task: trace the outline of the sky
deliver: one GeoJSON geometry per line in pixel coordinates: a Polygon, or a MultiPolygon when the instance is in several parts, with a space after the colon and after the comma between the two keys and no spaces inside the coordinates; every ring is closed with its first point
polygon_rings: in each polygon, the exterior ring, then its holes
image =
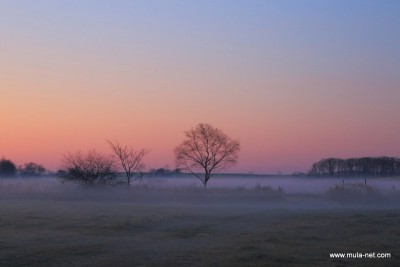
{"type": "Polygon", "coordinates": [[[42,164],[50,170],[61,169],[64,153],[94,149],[106,153],[110,152],[106,139],[117,140],[121,143],[151,150],[144,160],[149,168],[175,167],[173,150],[184,138],[183,132],[202,122],[210,123],[241,143],[239,163],[226,172],[287,173],[308,171],[312,163],[326,157],[400,156],[400,15],[400,1],[341,0],[333,1],[258,1],[210,0],[126,1],[72,0],[66,1],[0,0],[0,155],[12,160],[18,165],[32,161],[42,164]]]}

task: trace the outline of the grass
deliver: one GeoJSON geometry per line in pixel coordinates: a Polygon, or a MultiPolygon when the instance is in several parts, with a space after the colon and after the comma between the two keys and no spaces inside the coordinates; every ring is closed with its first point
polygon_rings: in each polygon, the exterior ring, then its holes
{"type": "Polygon", "coordinates": [[[400,266],[400,229],[398,225],[400,218],[400,209],[395,205],[371,206],[367,204],[355,207],[347,203],[326,202],[327,198],[314,196],[291,196],[266,188],[250,190],[185,190],[180,189],[158,190],[148,188],[144,190],[122,191],[93,190],[76,192],[72,189],[61,194],[16,194],[3,197],[0,201],[0,266],[135,266],[400,266]],[[336,260],[328,258],[331,252],[391,252],[392,259],[368,259],[336,260]]]}
{"type": "Polygon", "coordinates": [[[397,193],[384,191],[380,190],[379,188],[361,183],[352,183],[348,184],[342,185],[337,185],[329,189],[326,194],[329,199],[341,202],[348,202],[369,203],[371,204],[389,200],[390,198],[393,201],[398,201],[399,196],[397,193]]]}

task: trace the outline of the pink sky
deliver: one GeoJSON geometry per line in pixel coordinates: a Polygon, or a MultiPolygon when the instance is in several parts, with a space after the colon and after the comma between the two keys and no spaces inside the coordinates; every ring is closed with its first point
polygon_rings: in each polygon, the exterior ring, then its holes
{"type": "MultiPolygon", "coordinates": [[[[228,171],[264,173],[307,171],[313,162],[325,157],[399,156],[400,140],[399,106],[400,93],[398,41],[392,35],[400,36],[398,26],[395,34],[391,26],[398,17],[390,16],[390,7],[378,18],[371,18],[366,10],[322,19],[301,9],[298,13],[266,16],[270,10],[263,4],[243,10],[233,4],[229,14],[221,17],[222,7],[206,18],[195,16],[208,10],[187,4],[185,13],[171,19],[166,15],[175,11],[173,6],[162,6],[151,20],[142,13],[133,18],[122,10],[137,11],[127,3],[112,8],[93,4],[91,16],[66,3],[31,9],[11,2],[0,4],[0,17],[8,23],[9,28],[0,29],[4,41],[0,45],[0,155],[11,159],[19,165],[29,161],[37,162],[52,170],[60,168],[63,154],[80,150],[96,149],[100,151],[109,151],[105,139],[116,140],[134,147],[152,149],[145,160],[149,167],[174,167],[173,149],[183,139],[183,132],[201,122],[209,123],[241,142],[242,149],[238,165],[228,171]],[[321,23],[319,28],[313,24],[314,20],[321,23]],[[369,25],[368,30],[357,23],[369,25]],[[291,27],[300,24],[306,27],[291,27]]],[[[329,7],[315,7],[316,11],[329,13],[329,7]]],[[[141,12],[152,9],[141,3],[141,12]]]]}

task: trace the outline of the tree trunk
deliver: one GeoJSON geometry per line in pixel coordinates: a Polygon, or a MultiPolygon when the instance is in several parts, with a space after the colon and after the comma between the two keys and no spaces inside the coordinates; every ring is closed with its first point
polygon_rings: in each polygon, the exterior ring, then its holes
{"type": "Polygon", "coordinates": [[[210,174],[211,173],[207,172],[205,173],[204,186],[205,190],[206,188],[207,183],[210,178],[210,174]]]}

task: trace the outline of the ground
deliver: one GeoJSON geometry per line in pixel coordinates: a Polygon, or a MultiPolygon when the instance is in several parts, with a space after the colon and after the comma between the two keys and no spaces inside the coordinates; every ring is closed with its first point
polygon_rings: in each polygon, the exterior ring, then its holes
{"type": "Polygon", "coordinates": [[[329,202],[325,198],[312,196],[288,196],[276,194],[271,198],[268,192],[192,192],[139,192],[130,192],[134,197],[126,198],[123,194],[103,192],[99,194],[90,192],[72,195],[64,194],[60,196],[35,194],[19,197],[2,196],[0,203],[0,266],[184,266],[400,266],[400,227],[400,210],[394,205],[372,205],[363,203],[350,206],[345,203],[329,202]],[[328,254],[336,252],[390,252],[391,259],[330,259],[328,254]]]}

